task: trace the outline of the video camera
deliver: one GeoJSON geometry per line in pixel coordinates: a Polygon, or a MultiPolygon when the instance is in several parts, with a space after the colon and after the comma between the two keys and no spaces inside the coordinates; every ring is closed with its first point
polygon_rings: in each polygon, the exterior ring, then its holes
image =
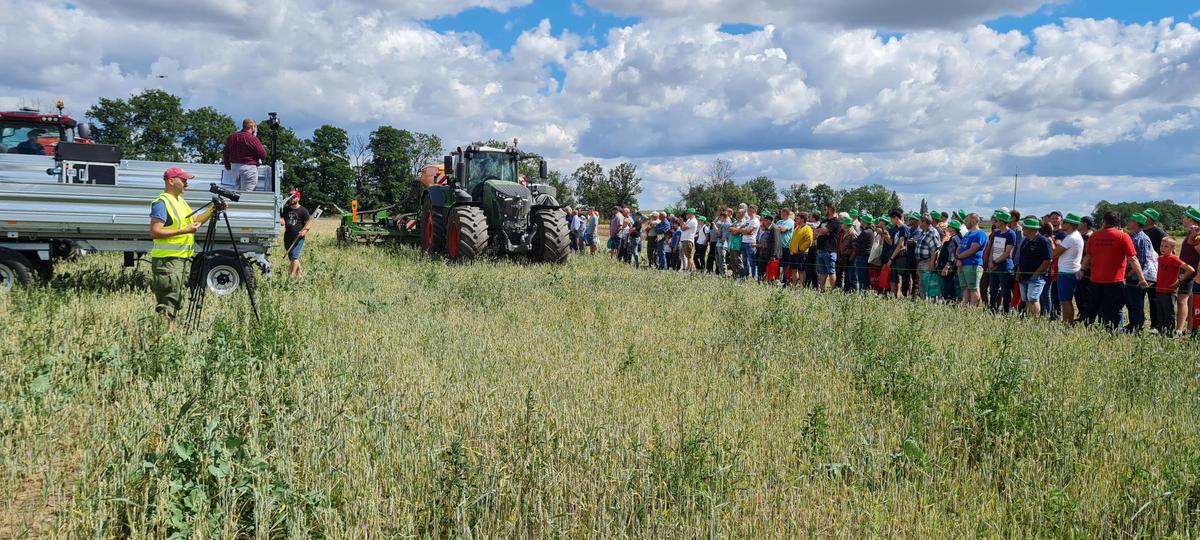
{"type": "Polygon", "coordinates": [[[240,194],[236,192],[221,187],[214,183],[210,183],[209,191],[219,197],[222,197],[233,202],[240,202],[240,194]]]}
{"type": "Polygon", "coordinates": [[[280,126],[280,122],[278,116],[276,112],[269,112],[268,115],[267,125],[273,129],[278,129],[280,126]]]}

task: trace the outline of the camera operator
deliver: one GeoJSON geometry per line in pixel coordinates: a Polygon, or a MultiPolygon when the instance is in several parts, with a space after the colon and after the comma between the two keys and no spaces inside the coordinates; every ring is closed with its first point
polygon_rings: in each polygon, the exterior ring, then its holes
{"type": "Polygon", "coordinates": [[[293,279],[302,277],[302,273],[300,261],[300,255],[304,245],[306,236],[312,225],[312,221],[310,211],[300,205],[300,194],[299,190],[293,190],[288,200],[288,204],[280,211],[280,223],[285,227],[284,242],[290,262],[290,275],[293,279]]]}
{"type": "Polygon", "coordinates": [[[172,167],[163,172],[164,192],[153,200],[150,215],[150,229],[153,245],[150,253],[152,261],[152,286],[156,299],[156,310],[165,320],[169,332],[183,301],[183,291],[186,275],[185,262],[192,258],[194,253],[194,237],[201,224],[211,218],[216,206],[196,216],[192,216],[192,210],[182,196],[188,187],[188,181],[195,176],[178,167],[172,167]]]}
{"type": "Polygon", "coordinates": [[[245,118],[242,123],[243,129],[228,136],[223,152],[223,162],[225,169],[229,171],[238,191],[252,191],[256,189],[258,182],[258,167],[261,161],[268,159],[268,154],[257,136],[257,126],[254,120],[250,118],[245,118]]]}

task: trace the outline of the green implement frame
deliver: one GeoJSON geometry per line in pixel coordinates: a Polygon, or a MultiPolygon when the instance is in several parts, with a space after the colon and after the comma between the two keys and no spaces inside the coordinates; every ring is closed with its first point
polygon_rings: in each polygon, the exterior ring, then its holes
{"type": "Polygon", "coordinates": [[[399,215],[393,212],[393,208],[363,211],[356,214],[337,207],[341,217],[341,222],[337,232],[337,240],[341,243],[374,243],[410,241],[417,236],[417,222],[412,215],[399,215]]]}

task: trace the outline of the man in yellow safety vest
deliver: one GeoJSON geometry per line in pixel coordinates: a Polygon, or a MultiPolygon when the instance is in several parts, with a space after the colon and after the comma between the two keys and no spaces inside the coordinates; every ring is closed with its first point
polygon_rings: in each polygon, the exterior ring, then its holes
{"type": "Polygon", "coordinates": [[[194,176],[178,167],[172,167],[163,172],[165,191],[153,200],[151,210],[150,230],[154,245],[150,253],[152,260],[152,287],[156,297],[156,311],[166,320],[168,332],[172,327],[175,318],[182,305],[187,262],[194,256],[194,236],[199,227],[212,216],[213,208],[193,217],[192,210],[182,196],[194,176]]]}

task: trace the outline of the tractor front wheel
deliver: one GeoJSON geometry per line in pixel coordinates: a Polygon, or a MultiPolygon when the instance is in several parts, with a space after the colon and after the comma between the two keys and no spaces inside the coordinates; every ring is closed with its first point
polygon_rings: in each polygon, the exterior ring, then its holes
{"type": "Polygon", "coordinates": [[[447,230],[447,250],[451,259],[458,260],[470,260],[478,258],[485,252],[488,241],[488,232],[486,218],[482,210],[472,206],[462,206],[452,209],[447,230]]]}
{"type": "Polygon", "coordinates": [[[538,261],[555,264],[562,264],[567,262],[569,255],[569,232],[564,211],[556,208],[544,208],[535,210],[531,214],[531,218],[536,226],[536,231],[534,236],[532,257],[538,261]]]}

